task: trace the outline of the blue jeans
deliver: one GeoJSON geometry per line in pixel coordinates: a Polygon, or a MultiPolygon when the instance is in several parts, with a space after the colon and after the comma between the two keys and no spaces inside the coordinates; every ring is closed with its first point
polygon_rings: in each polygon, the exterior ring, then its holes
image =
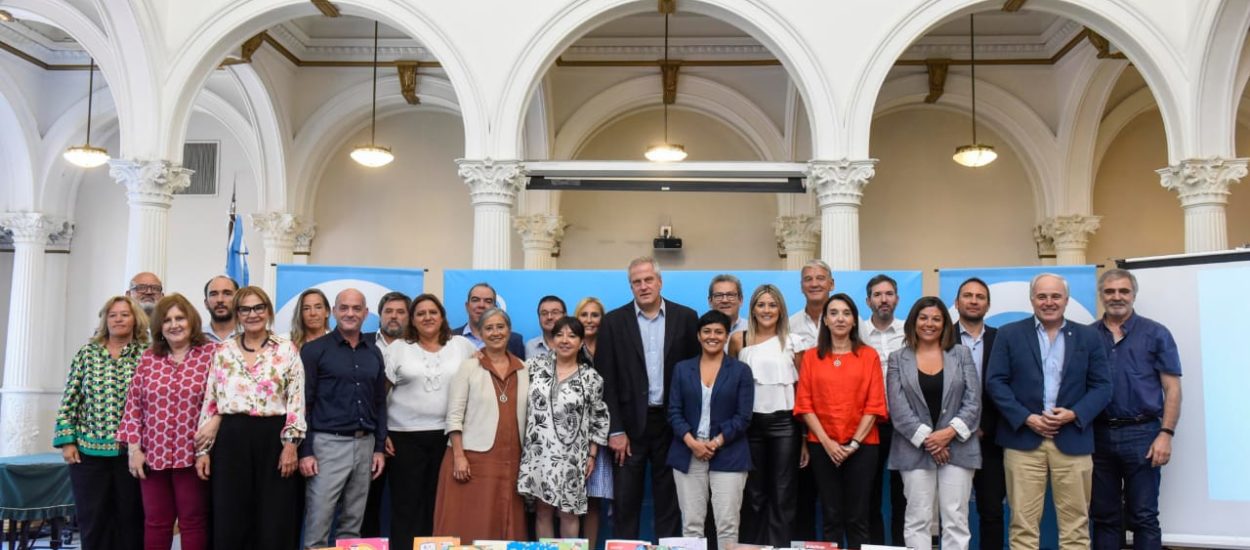
{"type": "Polygon", "coordinates": [[[1158,501],[1161,473],[1161,467],[1153,467],[1146,455],[1159,432],[1160,422],[1156,420],[1142,424],[1114,427],[1101,423],[1095,424],[1095,450],[1093,456],[1093,482],[1090,515],[1093,531],[1091,541],[1093,550],[1115,550],[1120,548],[1125,523],[1122,515],[1127,512],[1127,527],[1134,532],[1134,550],[1157,550],[1161,548],[1161,533],[1158,517],[1158,501]]]}

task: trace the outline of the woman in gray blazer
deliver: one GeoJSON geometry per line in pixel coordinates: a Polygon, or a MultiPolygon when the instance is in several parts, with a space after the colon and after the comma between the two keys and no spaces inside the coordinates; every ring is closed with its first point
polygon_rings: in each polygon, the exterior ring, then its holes
{"type": "Polygon", "coordinates": [[[981,466],[980,447],[976,437],[981,407],[980,383],[970,351],[964,346],[956,344],[956,336],[947,307],[938,297],[926,296],[914,304],[904,325],[905,347],[889,356],[886,383],[889,414],[895,429],[888,467],[901,472],[907,503],[904,527],[905,545],[913,549],[931,549],[930,529],[934,500],[938,502],[941,516],[942,550],[967,550],[971,536],[968,524],[969,501],[974,471],[981,466]]]}

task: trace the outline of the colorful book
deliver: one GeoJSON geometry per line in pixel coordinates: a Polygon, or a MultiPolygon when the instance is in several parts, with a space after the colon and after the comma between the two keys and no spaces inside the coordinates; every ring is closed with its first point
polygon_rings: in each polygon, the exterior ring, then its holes
{"type": "Polygon", "coordinates": [[[556,546],[557,550],[589,550],[589,539],[575,538],[541,538],[539,542],[556,546]]]}
{"type": "Polygon", "coordinates": [[[837,543],[832,542],[814,541],[792,541],[791,546],[796,549],[805,550],[836,550],[839,548],[837,543]]]}
{"type": "Polygon", "coordinates": [[[414,537],[413,542],[413,550],[447,550],[461,544],[459,537],[441,537],[414,537]]]}
{"type": "Polygon", "coordinates": [[[473,541],[473,545],[489,550],[507,550],[507,545],[513,541],[497,540],[484,540],[481,539],[473,541]]]}
{"type": "Polygon", "coordinates": [[[605,550],[651,550],[653,545],[649,541],[620,539],[610,539],[605,541],[605,550]]]}
{"type": "Polygon", "coordinates": [[[339,549],[360,550],[389,550],[389,541],[385,538],[358,538],[354,539],[337,539],[334,546],[339,549]]]}
{"type": "MultiPolygon", "coordinates": [[[[707,550],[707,539],[700,537],[665,537],[659,539],[659,545],[666,546],[674,549],[687,550],[707,550]]],[[[737,545],[740,547],[745,545],[737,545]]]]}
{"type": "Polygon", "coordinates": [[[516,541],[511,541],[506,545],[506,550],[558,550],[557,545],[540,542],[516,541]]]}

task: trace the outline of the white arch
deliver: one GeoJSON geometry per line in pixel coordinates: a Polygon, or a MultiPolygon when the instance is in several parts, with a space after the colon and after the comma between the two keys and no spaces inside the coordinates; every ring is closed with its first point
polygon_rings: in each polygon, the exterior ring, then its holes
{"type": "MultiPolygon", "coordinates": [[[[287,173],[291,176],[287,193],[289,213],[311,217],[314,211],[316,192],[324,173],[337,150],[357,132],[366,127],[369,121],[371,81],[366,81],[350,87],[325,101],[319,109],[310,116],[293,140],[287,173]]],[[[432,76],[423,76],[418,86],[418,95],[422,103],[417,106],[408,105],[401,94],[398,75],[378,79],[378,118],[381,119],[401,111],[430,110],[461,116],[456,94],[448,80],[432,76]]]]}
{"type": "Polygon", "coordinates": [[[1246,31],[1250,26],[1250,2],[1220,2],[1213,5],[1211,17],[1200,19],[1201,24],[1211,20],[1211,27],[1193,35],[1206,38],[1201,48],[1197,48],[1196,53],[1200,55],[1193,111],[1195,115],[1190,122],[1199,142],[1195,157],[1236,157],[1235,141],[1237,113],[1248,70],[1250,46],[1246,31]]]}
{"type": "MultiPolygon", "coordinates": [[[[1038,220],[1054,215],[1058,206],[1056,198],[1061,190],[1054,189],[1059,153],[1057,142],[1049,127],[1035,111],[1021,100],[1003,89],[983,81],[977,81],[977,106],[978,122],[994,130],[1018,155],[1029,181],[1038,220]]],[[[928,92],[928,80],[926,74],[915,74],[890,80],[882,88],[874,119],[907,109],[935,108],[968,116],[971,108],[971,79],[963,75],[948,75],[945,91],[936,104],[926,104],[922,101],[928,92]]]]}
{"type": "MultiPolygon", "coordinates": [[[[164,107],[170,121],[168,135],[164,137],[167,159],[179,158],[193,98],[225,55],[248,37],[276,24],[307,13],[307,0],[276,0],[272,2],[254,2],[246,0],[234,0],[225,5],[179,47],[170,63],[171,68],[166,86],[167,103],[164,107]]],[[[455,47],[447,34],[426,11],[428,3],[399,0],[335,0],[343,13],[379,20],[418,39],[440,62],[456,92],[457,104],[462,105],[466,157],[480,157],[488,128],[485,115],[481,107],[481,95],[461,53],[455,47]]]]}
{"type": "Polygon", "coordinates": [[[0,65],[0,162],[4,167],[0,174],[0,211],[38,211],[37,190],[34,170],[36,149],[40,143],[38,126],[27,98],[15,84],[16,80],[0,65]]]}
{"type": "MultiPolygon", "coordinates": [[[[1144,87],[1123,100],[1104,116],[1099,127],[1093,155],[1092,173],[1095,181],[1102,162],[1107,151],[1118,135],[1134,120],[1139,116],[1148,112],[1158,110],[1158,106],[1149,87],[1144,87]]],[[[1091,195],[1093,190],[1093,185],[1091,185],[1091,195]]]]}
{"type": "MultiPolygon", "coordinates": [[[[268,212],[266,199],[269,194],[268,187],[272,182],[267,178],[267,166],[272,163],[282,163],[282,158],[271,159],[267,157],[264,143],[260,138],[251,120],[226,100],[208,89],[203,89],[197,98],[194,107],[194,111],[205,115],[219,122],[238,142],[246,155],[255,189],[258,212],[268,212]]],[[[281,186],[282,182],[278,180],[277,185],[281,186]]]]}
{"type": "MultiPolygon", "coordinates": [[[[761,160],[772,161],[786,160],[784,139],[779,129],[756,104],[732,88],[701,77],[688,75],[681,77],[677,103],[671,107],[701,113],[723,122],[738,133],[753,149],[761,160]]],[[[601,92],[579,107],[557,132],[553,157],[560,160],[573,159],[580,149],[602,129],[626,115],[645,110],[655,109],[661,100],[661,76],[649,75],[628,80],[601,92]]]]}
{"type": "MultiPolygon", "coordinates": [[[[74,166],[63,159],[62,152],[68,147],[82,144],[85,134],[88,99],[84,96],[63,112],[46,131],[42,141],[42,149],[36,173],[38,184],[38,205],[50,213],[63,214],[72,219],[74,211],[77,188],[87,170],[74,166]]],[[[112,138],[114,132],[122,132],[116,104],[109,88],[100,88],[95,91],[91,121],[93,133],[93,141],[98,145],[106,142],[112,138]]],[[[109,150],[110,155],[116,159],[118,152],[109,150]]]]}
{"type": "Polygon", "coordinates": [[[1099,59],[1092,47],[1084,47],[1063,62],[1076,65],[1076,75],[1071,80],[1073,86],[1063,106],[1060,125],[1057,133],[1062,155],[1059,171],[1062,179],[1057,183],[1063,190],[1059,197],[1061,204],[1055,214],[1092,214],[1095,171],[1095,151],[1103,114],[1106,110],[1107,101],[1119,78],[1128,65],[1127,61],[1099,59]]]}
{"type": "MultiPolygon", "coordinates": [[[[1194,138],[1186,131],[1185,84],[1189,81],[1183,59],[1170,45],[1162,30],[1128,2],[1121,0],[1094,2],[1075,0],[1031,0],[1027,9],[1063,16],[1085,24],[1107,38],[1127,55],[1159,98],[1163,113],[1170,159],[1182,158],[1194,138]]],[[[928,0],[919,8],[908,12],[876,45],[863,72],[847,76],[858,84],[849,104],[846,142],[852,158],[867,157],[871,122],[879,91],[894,63],[912,43],[933,27],[956,16],[982,10],[1001,8],[1001,2],[994,0],[928,0]]]]}
{"type": "MultiPolygon", "coordinates": [[[[538,84],[558,55],[585,33],[603,23],[622,17],[655,10],[655,3],[644,0],[613,0],[602,2],[574,2],[559,10],[523,48],[519,59],[506,79],[501,102],[495,114],[489,154],[497,158],[515,158],[519,155],[526,107],[538,84]]],[[[728,22],[747,32],[781,60],[804,99],[813,131],[813,154],[816,158],[831,157],[838,149],[836,132],[837,108],[827,79],[813,52],[790,22],[778,14],[770,3],[763,0],[688,0],[680,5],[683,11],[704,15],[728,22]]]]}
{"type": "Polygon", "coordinates": [[[290,147],[290,133],[286,128],[286,118],[280,115],[277,99],[271,94],[271,87],[257,62],[245,65],[234,65],[228,69],[241,90],[244,104],[240,106],[256,140],[255,150],[258,154],[260,162],[256,180],[258,186],[263,192],[258,198],[258,212],[285,211],[287,196],[287,151],[290,147]]]}

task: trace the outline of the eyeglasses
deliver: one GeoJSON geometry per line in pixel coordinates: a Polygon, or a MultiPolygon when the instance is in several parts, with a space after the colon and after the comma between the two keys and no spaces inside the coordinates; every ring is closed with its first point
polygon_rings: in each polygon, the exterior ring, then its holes
{"type": "Polygon", "coordinates": [[[146,284],[135,284],[130,287],[130,291],[144,294],[161,293],[163,289],[162,285],[146,284]]]}
{"type": "Polygon", "coordinates": [[[736,293],[714,293],[709,297],[714,301],[728,301],[740,298],[740,295],[736,293]]]}
{"type": "Polygon", "coordinates": [[[267,312],[267,305],[263,304],[257,304],[253,306],[240,306],[236,307],[235,311],[238,316],[242,317],[254,314],[261,314],[267,312]]]}

